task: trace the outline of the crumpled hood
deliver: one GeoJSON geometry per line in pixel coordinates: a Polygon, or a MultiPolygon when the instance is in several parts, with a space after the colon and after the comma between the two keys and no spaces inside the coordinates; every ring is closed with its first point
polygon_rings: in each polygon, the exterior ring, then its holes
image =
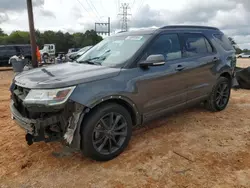
{"type": "Polygon", "coordinates": [[[104,79],[116,76],[120,73],[120,68],[113,68],[102,66],[85,64],[71,63],[64,63],[62,64],[53,65],[46,67],[37,68],[27,71],[25,71],[15,77],[14,80],[15,84],[26,88],[35,89],[48,89],[66,87],[75,85],[88,82],[92,82],[92,81],[104,79]]]}

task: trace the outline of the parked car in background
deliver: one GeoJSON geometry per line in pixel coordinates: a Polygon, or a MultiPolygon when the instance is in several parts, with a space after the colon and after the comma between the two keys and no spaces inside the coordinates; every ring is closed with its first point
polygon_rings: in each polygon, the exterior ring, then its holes
{"type": "Polygon", "coordinates": [[[250,58],[250,52],[244,52],[246,53],[242,53],[237,56],[239,58],[250,58]]]}
{"type": "Polygon", "coordinates": [[[11,88],[11,110],[13,117],[26,132],[26,139],[29,144],[41,141],[49,142],[65,140],[68,146],[77,151],[81,150],[83,154],[95,160],[104,161],[110,160],[121,154],[128,145],[132,132],[132,128],[143,124],[166,114],[201,103],[209,110],[213,112],[221,111],[226,108],[230,98],[231,87],[235,80],[235,69],[236,63],[235,50],[225,35],[218,28],[201,26],[167,26],[159,29],[125,32],[106,38],[86,52],[76,61],[48,67],[35,69],[18,75],[14,78],[11,88]]]}
{"type": "Polygon", "coordinates": [[[26,62],[29,63],[30,63],[32,58],[31,45],[27,44],[16,44],[14,45],[0,45],[0,66],[9,66],[10,64],[10,58],[14,56],[22,54],[24,57],[26,62]]]}
{"type": "Polygon", "coordinates": [[[68,51],[68,53],[71,53],[76,52],[80,50],[80,48],[70,48],[68,51]]]}
{"type": "Polygon", "coordinates": [[[79,51],[71,53],[66,55],[66,59],[69,61],[72,61],[78,58],[91,48],[93,46],[87,46],[82,48],[79,50],[79,51]]]}

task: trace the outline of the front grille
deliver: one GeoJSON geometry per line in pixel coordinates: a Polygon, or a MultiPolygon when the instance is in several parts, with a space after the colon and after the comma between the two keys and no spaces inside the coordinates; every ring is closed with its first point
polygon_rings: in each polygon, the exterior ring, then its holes
{"type": "Polygon", "coordinates": [[[12,95],[12,100],[14,101],[14,105],[19,112],[21,114],[25,117],[29,117],[29,113],[27,109],[24,107],[23,102],[25,98],[28,94],[30,90],[31,89],[21,87],[16,85],[14,88],[12,95]]]}

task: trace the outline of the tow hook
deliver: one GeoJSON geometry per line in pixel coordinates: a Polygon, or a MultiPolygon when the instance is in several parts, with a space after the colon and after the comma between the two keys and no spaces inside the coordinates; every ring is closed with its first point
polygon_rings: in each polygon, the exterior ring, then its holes
{"type": "Polygon", "coordinates": [[[25,137],[28,145],[32,145],[33,143],[33,136],[32,135],[28,133],[28,135],[27,133],[25,137]]]}

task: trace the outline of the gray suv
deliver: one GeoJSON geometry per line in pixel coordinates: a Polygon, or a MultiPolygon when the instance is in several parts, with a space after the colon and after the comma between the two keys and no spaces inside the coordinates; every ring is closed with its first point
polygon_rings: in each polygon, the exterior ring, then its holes
{"type": "Polygon", "coordinates": [[[229,100],[232,83],[235,78],[235,67],[236,63],[235,50],[225,35],[218,28],[201,26],[167,26],[159,29],[128,32],[123,32],[107,38],[90,49],[75,61],[59,65],[54,65],[44,68],[38,68],[21,73],[14,78],[10,89],[12,94],[11,109],[13,119],[27,132],[26,140],[29,145],[35,142],[43,141],[47,142],[56,141],[62,141],[69,147],[76,149],[92,159],[102,161],[110,160],[119,155],[128,145],[133,128],[151,120],[182,108],[202,103],[210,110],[214,112],[225,109],[229,100]]]}

